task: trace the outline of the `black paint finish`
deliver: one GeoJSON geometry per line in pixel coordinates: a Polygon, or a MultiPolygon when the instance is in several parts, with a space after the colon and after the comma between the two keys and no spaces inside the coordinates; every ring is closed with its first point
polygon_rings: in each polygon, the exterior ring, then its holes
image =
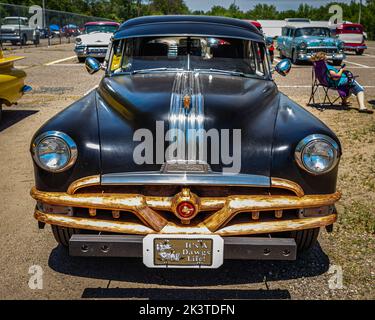
{"type": "Polygon", "coordinates": [[[336,183],[338,170],[338,166],[333,170],[327,174],[316,176],[310,174],[300,168],[297,164],[294,158],[294,151],[299,142],[307,136],[313,134],[324,134],[334,139],[342,149],[340,143],[336,135],[323,123],[317,118],[300,106],[291,100],[286,96],[280,93],[280,105],[274,135],[271,176],[275,177],[284,178],[297,182],[304,190],[308,194],[328,194],[336,191],[336,183]]]}
{"type": "Polygon", "coordinates": [[[264,42],[264,37],[255,26],[248,22],[242,20],[223,17],[197,16],[182,15],[172,16],[151,16],[132,19],[124,23],[114,35],[114,39],[119,39],[135,37],[166,35],[203,35],[215,37],[226,37],[246,39],[264,42]]]}
{"type": "MultiPolygon", "coordinates": [[[[103,174],[107,173],[160,170],[161,165],[151,165],[137,166],[133,160],[133,150],[140,142],[133,142],[133,135],[136,130],[144,128],[149,129],[155,138],[155,127],[156,121],[165,121],[165,133],[168,129],[168,123],[172,88],[176,73],[169,73],[163,75],[157,74],[126,76],[121,76],[104,79],[101,84],[99,90],[103,102],[99,103],[99,116],[102,151],[102,164],[103,174]]],[[[201,74],[201,78],[205,112],[205,127],[207,131],[211,129],[242,129],[242,173],[248,173],[269,176],[270,172],[272,140],[278,105],[278,96],[275,84],[271,81],[233,77],[222,75],[213,75],[211,81],[208,74],[201,74]]],[[[222,164],[211,165],[213,171],[222,171],[222,164]]],[[[207,162],[211,163],[209,157],[207,162]]]]}
{"type": "Polygon", "coordinates": [[[55,174],[40,169],[34,162],[35,180],[35,184],[38,189],[42,191],[66,191],[70,184],[80,178],[101,173],[100,162],[100,149],[97,112],[96,105],[96,93],[92,91],[89,95],[78,101],[55,116],[51,119],[38,130],[32,139],[32,141],[40,134],[49,131],[60,131],[66,133],[74,140],[77,145],[78,151],[78,156],[76,164],[72,168],[65,172],[55,174]]]}

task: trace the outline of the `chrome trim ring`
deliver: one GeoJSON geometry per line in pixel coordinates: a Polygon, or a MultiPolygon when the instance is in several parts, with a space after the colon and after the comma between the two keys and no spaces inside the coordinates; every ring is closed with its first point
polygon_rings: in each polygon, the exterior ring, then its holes
{"type": "Polygon", "coordinates": [[[32,144],[31,150],[32,156],[37,165],[44,170],[54,173],[58,173],[63,172],[67,170],[73,166],[77,160],[78,154],[77,146],[73,139],[66,134],[62,132],[56,131],[48,131],[43,133],[36,138],[32,144]],[[65,166],[59,169],[55,170],[45,166],[40,160],[37,154],[36,150],[40,143],[47,138],[52,138],[50,137],[58,139],[65,143],[69,149],[69,160],[65,166]]]}
{"type": "Polygon", "coordinates": [[[328,136],[321,134],[312,134],[303,139],[296,147],[295,155],[295,159],[299,167],[311,174],[316,175],[320,175],[325,174],[333,170],[337,165],[339,161],[340,157],[340,149],[338,143],[334,140],[328,136]],[[331,166],[328,170],[321,172],[315,172],[309,169],[304,163],[302,157],[304,151],[306,147],[316,141],[323,141],[329,144],[333,147],[334,153],[334,160],[331,166]]]}

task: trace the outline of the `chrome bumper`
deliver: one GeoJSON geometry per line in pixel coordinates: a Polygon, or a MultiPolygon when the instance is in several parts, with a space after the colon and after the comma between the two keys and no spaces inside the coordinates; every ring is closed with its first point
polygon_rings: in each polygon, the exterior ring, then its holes
{"type": "Polygon", "coordinates": [[[307,229],[331,225],[336,221],[337,215],[332,206],[340,199],[341,193],[321,195],[304,195],[303,190],[296,184],[290,181],[276,178],[271,178],[271,188],[290,190],[288,194],[271,194],[233,195],[225,197],[199,197],[191,192],[189,188],[184,187],[181,192],[172,197],[160,197],[118,193],[76,193],[79,189],[90,186],[101,186],[100,177],[95,176],[82,179],[73,183],[66,193],[60,192],[43,192],[33,188],[30,195],[39,203],[35,212],[35,218],[42,223],[57,225],[64,227],[119,233],[144,235],[149,234],[214,234],[223,236],[259,234],[307,229]],[[44,204],[71,208],[82,208],[89,211],[87,215],[78,217],[70,214],[52,213],[44,209],[44,204]],[[182,220],[176,209],[179,203],[187,201],[194,203],[197,209],[197,214],[189,220],[182,220]],[[282,216],[285,210],[310,210],[308,215],[282,216]],[[108,217],[98,219],[97,210],[107,210],[108,217]],[[243,212],[249,216],[244,221],[236,218],[243,212]],[[139,222],[130,221],[131,216],[139,218],[139,222]],[[128,219],[129,221],[122,221],[120,217],[128,219]],[[176,218],[181,219],[181,223],[176,222],[176,218]]]}
{"type": "Polygon", "coordinates": [[[0,34],[0,41],[20,41],[21,39],[20,35],[6,34],[0,34]]]}
{"type": "Polygon", "coordinates": [[[366,50],[367,48],[367,46],[365,45],[360,45],[356,46],[350,45],[345,45],[344,48],[346,50],[366,50]]]}
{"type": "MultiPolygon", "coordinates": [[[[69,252],[70,256],[90,257],[129,257],[138,258],[143,257],[143,236],[127,235],[73,235],[69,242],[69,252]]],[[[297,247],[294,239],[280,238],[266,238],[244,237],[224,237],[224,259],[249,260],[296,260],[297,254],[297,247]]]]}
{"type": "MultiPolygon", "coordinates": [[[[338,53],[336,54],[326,54],[328,60],[344,60],[346,57],[346,55],[342,53],[338,53]]],[[[298,53],[298,59],[301,60],[306,61],[310,61],[312,57],[313,57],[315,53],[298,53]]]]}

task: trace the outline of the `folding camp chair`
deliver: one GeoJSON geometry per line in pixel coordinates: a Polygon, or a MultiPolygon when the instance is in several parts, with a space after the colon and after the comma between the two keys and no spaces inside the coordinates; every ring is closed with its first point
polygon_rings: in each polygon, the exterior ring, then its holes
{"type": "Polygon", "coordinates": [[[349,87],[335,86],[330,84],[328,80],[330,76],[325,60],[320,60],[322,61],[317,61],[313,63],[312,78],[312,86],[310,99],[308,105],[316,106],[317,104],[322,106],[326,105],[333,106],[337,100],[345,98],[349,95],[349,87]],[[322,88],[324,93],[324,98],[322,103],[316,103],[315,99],[315,95],[318,92],[319,88],[322,88]],[[333,90],[338,92],[339,96],[334,100],[331,99],[329,95],[329,90],[333,90]]]}

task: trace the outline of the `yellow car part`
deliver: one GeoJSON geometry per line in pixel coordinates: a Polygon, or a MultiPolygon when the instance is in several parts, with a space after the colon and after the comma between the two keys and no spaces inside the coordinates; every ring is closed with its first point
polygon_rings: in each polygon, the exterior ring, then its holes
{"type": "Polygon", "coordinates": [[[2,52],[0,49],[0,103],[2,102],[9,106],[16,103],[23,95],[24,80],[26,77],[26,73],[22,70],[14,68],[14,62],[24,59],[24,57],[19,57],[15,56],[9,57],[4,57],[2,52]]]}

